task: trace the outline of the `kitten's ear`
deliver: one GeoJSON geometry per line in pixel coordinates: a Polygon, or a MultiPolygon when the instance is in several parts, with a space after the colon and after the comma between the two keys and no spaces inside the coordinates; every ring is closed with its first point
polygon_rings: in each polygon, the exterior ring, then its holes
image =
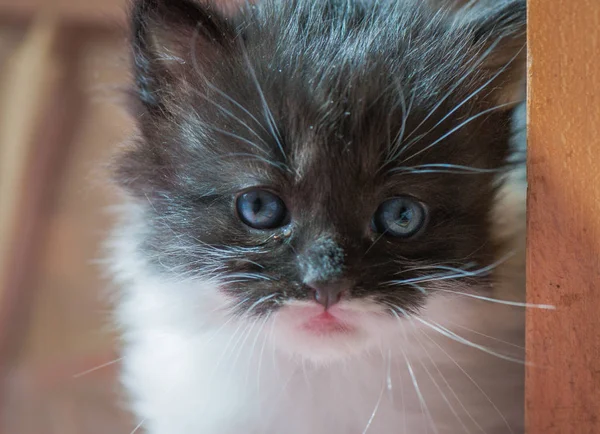
{"type": "Polygon", "coordinates": [[[480,10],[476,7],[464,14],[461,20],[469,29],[473,44],[477,48],[479,56],[474,57],[481,60],[480,69],[486,72],[491,81],[489,88],[493,91],[489,94],[496,104],[507,104],[508,108],[524,99],[526,90],[526,60],[527,52],[526,48],[527,34],[527,8],[525,0],[500,0],[491,10],[487,8],[480,10]]]}
{"type": "Polygon", "coordinates": [[[131,14],[132,38],[135,80],[139,99],[149,109],[162,108],[166,99],[175,87],[182,91],[182,84],[194,74],[198,74],[221,62],[234,47],[235,30],[226,17],[206,2],[201,4],[188,0],[136,0],[131,14]]]}

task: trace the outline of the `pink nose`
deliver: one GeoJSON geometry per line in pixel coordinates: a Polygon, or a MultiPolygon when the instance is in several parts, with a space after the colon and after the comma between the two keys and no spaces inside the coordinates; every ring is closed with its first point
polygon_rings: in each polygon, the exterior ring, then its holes
{"type": "Polygon", "coordinates": [[[326,310],[340,301],[345,290],[349,287],[349,283],[343,279],[339,281],[331,282],[312,282],[307,284],[313,291],[313,296],[315,301],[323,306],[326,310]]]}

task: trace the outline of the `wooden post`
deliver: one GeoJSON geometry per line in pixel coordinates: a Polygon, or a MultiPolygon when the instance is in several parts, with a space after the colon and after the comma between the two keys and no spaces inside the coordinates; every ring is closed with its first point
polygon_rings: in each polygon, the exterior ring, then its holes
{"type": "Polygon", "coordinates": [[[557,311],[530,310],[527,317],[527,359],[536,365],[527,369],[526,384],[527,434],[600,434],[600,3],[596,0],[529,0],[529,163],[527,286],[529,303],[555,304],[557,311]]]}
{"type": "MultiPolygon", "coordinates": [[[[44,222],[43,210],[39,207],[48,191],[50,167],[60,143],[53,143],[55,132],[45,124],[49,103],[65,96],[56,92],[62,78],[61,61],[56,52],[60,24],[52,14],[41,13],[32,24],[24,40],[6,64],[0,91],[3,99],[0,103],[0,357],[0,391],[2,391],[13,347],[18,345],[18,339],[23,329],[21,320],[24,302],[28,304],[30,292],[25,281],[35,265],[36,242],[40,239],[40,231],[44,222]],[[38,130],[43,125],[46,129],[38,130]]],[[[3,394],[0,392],[0,409],[2,404],[3,394]]]]}
{"type": "Polygon", "coordinates": [[[0,211],[0,301],[3,297],[3,289],[11,264],[12,249],[18,241],[14,239],[16,230],[19,224],[20,209],[23,198],[28,166],[32,157],[31,152],[37,124],[42,115],[41,111],[55,79],[56,71],[52,56],[57,33],[57,22],[51,17],[42,14],[33,24],[27,37],[8,63],[5,80],[1,87],[2,103],[0,107],[0,196],[2,200],[0,211]]]}

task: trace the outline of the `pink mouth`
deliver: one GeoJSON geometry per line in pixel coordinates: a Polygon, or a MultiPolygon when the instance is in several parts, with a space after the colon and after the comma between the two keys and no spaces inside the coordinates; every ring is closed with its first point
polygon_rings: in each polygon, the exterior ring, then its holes
{"type": "Polygon", "coordinates": [[[342,322],[337,318],[326,311],[312,317],[302,325],[303,329],[315,334],[325,334],[348,333],[353,331],[352,327],[342,322]]]}

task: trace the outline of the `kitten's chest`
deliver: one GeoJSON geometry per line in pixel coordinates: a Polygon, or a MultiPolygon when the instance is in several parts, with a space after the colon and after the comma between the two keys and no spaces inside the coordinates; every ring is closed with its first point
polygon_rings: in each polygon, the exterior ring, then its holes
{"type": "Polygon", "coordinates": [[[521,397],[522,367],[455,342],[421,339],[334,365],[318,367],[279,355],[262,336],[239,331],[235,333],[209,334],[188,340],[162,332],[154,335],[150,332],[129,347],[126,356],[124,380],[139,398],[135,400],[138,413],[152,415],[146,423],[150,433],[248,433],[265,434],[286,432],[291,434],[322,433],[419,433],[432,432],[447,433],[484,431],[494,433],[512,432],[520,432],[522,413],[521,397]]]}

